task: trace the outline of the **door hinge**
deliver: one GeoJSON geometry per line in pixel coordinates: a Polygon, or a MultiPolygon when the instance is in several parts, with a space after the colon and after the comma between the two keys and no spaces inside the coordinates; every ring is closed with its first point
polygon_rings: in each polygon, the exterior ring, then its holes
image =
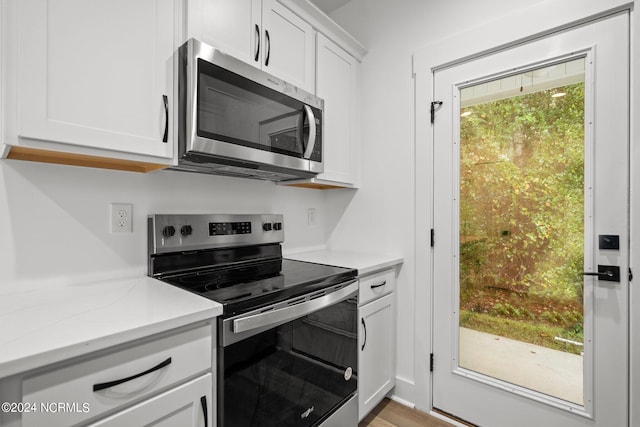
{"type": "Polygon", "coordinates": [[[434,229],[431,229],[430,232],[430,246],[433,247],[434,247],[435,239],[435,234],[434,229]]]}
{"type": "Polygon", "coordinates": [[[434,370],[434,355],[432,352],[430,355],[430,372],[433,372],[434,370]]]}
{"type": "Polygon", "coordinates": [[[435,120],[436,105],[438,107],[442,106],[443,102],[441,101],[434,101],[430,104],[431,124],[434,124],[435,120]]]}
{"type": "Polygon", "coordinates": [[[631,269],[629,266],[628,275],[628,281],[631,282],[633,278],[633,274],[631,269]]]}

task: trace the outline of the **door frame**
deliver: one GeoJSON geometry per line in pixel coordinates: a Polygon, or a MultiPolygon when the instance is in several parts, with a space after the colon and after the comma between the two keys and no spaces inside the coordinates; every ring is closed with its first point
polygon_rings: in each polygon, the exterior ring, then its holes
{"type": "MultiPolygon", "coordinates": [[[[410,399],[418,409],[432,413],[432,379],[430,371],[430,355],[432,351],[433,259],[433,252],[430,243],[433,224],[433,129],[430,123],[430,104],[433,99],[434,77],[435,71],[523,44],[622,11],[629,11],[631,22],[631,49],[630,76],[636,69],[640,70],[640,43],[635,43],[636,31],[640,31],[640,14],[634,13],[632,0],[570,0],[560,11],[553,0],[543,0],[538,3],[506,15],[474,29],[426,46],[416,51],[412,59],[415,100],[415,255],[415,298],[414,320],[415,324],[414,389],[410,399]],[[554,10],[555,14],[548,14],[549,10],[554,10]]],[[[640,338],[633,339],[635,331],[640,329],[640,310],[630,310],[630,401],[630,425],[640,425],[640,338]]],[[[640,126],[634,126],[634,122],[640,122],[640,86],[631,79],[630,120],[630,161],[632,165],[640,163],[640,150],[634,147],[634,142],[640,139],[640,126]]],[[[632,269],[640,263],[640,251],[636,251],[633,242],[640,241],[640,229],[633,221],[633,213],[640,210],[640,196],[632,190],[640,187],[640,175],[631,168],[631,224],[630,265],[632,269]]],[[[640,292],[634,292],[631,283],[630,306],[640,307],[640,292]]],[[[434,238],[436,244],[440,237],[436,230],[434,238]]],[[[407,396],[399,395],[404,400],[407,396]]]]}

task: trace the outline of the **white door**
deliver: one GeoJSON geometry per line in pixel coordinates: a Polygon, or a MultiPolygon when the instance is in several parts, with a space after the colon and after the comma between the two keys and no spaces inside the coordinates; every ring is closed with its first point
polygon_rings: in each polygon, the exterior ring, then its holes
{"type": "Polygon", "coordinates": [[[629,161],[629,14],[622,13],[459,64],[435,71],[434,86],[434,126],[434,257],[433,408],[480,426],[628,426],[629,161]],[[619,278],[611,277],[619,267],[619,278]]]}
{"type": "Polygon", "coordinates": [[[360,376],[358,380],[359,420],[361,420],[375,408],[394,385],[395,375],[395,343],[394,302],[394,295],[393,293],[366,304],[359,309],[359,323],[361,330],[359,341],[360,350],[358,363],[360,376]]]}

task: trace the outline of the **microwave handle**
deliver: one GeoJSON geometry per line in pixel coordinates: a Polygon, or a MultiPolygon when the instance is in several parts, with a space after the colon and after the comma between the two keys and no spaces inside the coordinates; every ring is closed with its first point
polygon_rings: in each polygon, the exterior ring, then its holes
{"type": "Polygon", "coordinates": [[[304,159],[310,159],[312,153],[315,147],[316,139],[316,123],[314,114],[310,106],[305,104],[304,107],[309,123],[309,138],[304,154],[304,159]]]}

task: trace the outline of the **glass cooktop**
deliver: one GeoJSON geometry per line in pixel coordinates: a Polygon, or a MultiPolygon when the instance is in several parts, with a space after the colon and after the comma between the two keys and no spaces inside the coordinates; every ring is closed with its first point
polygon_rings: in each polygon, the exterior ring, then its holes
{"type": "Polygon", "coordinates": [[[167,276],[160,279],[166,282],[204,296],[222,304],[224,316],[233,315],[285,300],[347,281],[356,278],[357,271],[352,269],[287,259],[275,259],[266,261],[201,270],[200,271],[167,276]]]}

